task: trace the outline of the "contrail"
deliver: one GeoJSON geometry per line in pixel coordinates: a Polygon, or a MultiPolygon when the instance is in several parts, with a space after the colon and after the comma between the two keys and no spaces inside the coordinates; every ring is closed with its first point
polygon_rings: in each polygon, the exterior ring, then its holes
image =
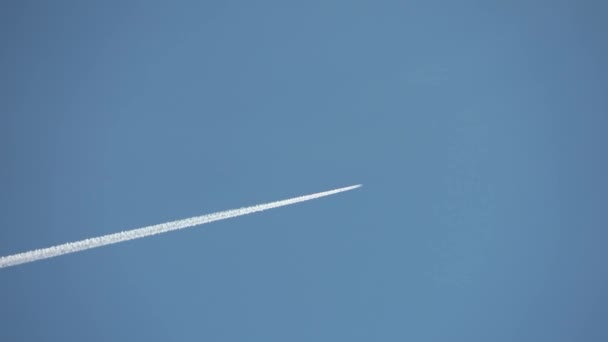
{"type": "Polygon", "coordinates": [[[131,240],[150,236],[176,230],[187,228],[212,222],[236,217],[279,207],[285,206],[355,189],[361,186],[360,184],[328,191],[257,205],[242,208],[223,211],[179,220],[111,234],[58,245],[2,257],[0,257],[0,268],[8,267],[86,250],[107,245],[114,244],[131,240]]]}

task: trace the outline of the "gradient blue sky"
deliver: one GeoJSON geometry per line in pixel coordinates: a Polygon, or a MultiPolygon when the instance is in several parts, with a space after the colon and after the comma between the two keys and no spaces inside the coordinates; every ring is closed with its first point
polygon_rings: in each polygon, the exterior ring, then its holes
{"type": "Polygon", "coordinates": [[[608,341],[608,219],[606,215],[608,147],[608,7],[604,1],[276,1],[1,1],[0,10],[0,256],[140,226],[364,182],[364,188],[311,202],[188,230],[7,269],[0,271],[0,341],[206,340],[211,341],[608,341]]]}

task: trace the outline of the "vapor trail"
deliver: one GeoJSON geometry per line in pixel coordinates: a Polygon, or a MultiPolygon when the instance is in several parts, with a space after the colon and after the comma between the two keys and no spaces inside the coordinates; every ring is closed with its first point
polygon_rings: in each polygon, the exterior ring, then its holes
{"type": "Polygon", "coordinates": [[[58,245],[46,248],[0,257],[0,268],[3,268],[36,261],[85,250],[126,241],[163,233],[175,230],[187,228],[212,222],[236,217],[275,208],[315,199],[358,188],[361,184],[323,192],[247,207],[218,212],[150,226],[106,235],[58,245]]]}

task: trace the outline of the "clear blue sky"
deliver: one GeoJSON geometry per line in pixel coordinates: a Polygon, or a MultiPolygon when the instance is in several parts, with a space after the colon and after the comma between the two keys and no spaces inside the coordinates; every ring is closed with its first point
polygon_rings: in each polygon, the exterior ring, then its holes
{"type": "Polygon", "coordinates": [[[0,341],[406,341],[608,341],[608,219],[606,215],[608,147],[608,6],[602,1],[546,1],[274,1],[1,1],[0,12],[0,256],[156,223],[360,183],[366,186],[355,191],[247,217],[7,269],[0,270],[0,341]]]}

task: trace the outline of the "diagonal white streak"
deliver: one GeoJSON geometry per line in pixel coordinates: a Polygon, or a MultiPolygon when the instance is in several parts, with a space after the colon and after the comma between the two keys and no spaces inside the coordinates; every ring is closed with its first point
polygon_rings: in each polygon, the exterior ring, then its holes
{"type": "Polygon", "coordinates": [[[82,240],[74,242],[70,242],[46,248],[39,249],[7,256],[0,258],[0,268],[8,267],[76,252],[145,237],[213,222],[289,205],[314,199],[358,188],[362,185],[351,186],[323,192],[252,206],[213,213],[135,229],[82,240]]]}

